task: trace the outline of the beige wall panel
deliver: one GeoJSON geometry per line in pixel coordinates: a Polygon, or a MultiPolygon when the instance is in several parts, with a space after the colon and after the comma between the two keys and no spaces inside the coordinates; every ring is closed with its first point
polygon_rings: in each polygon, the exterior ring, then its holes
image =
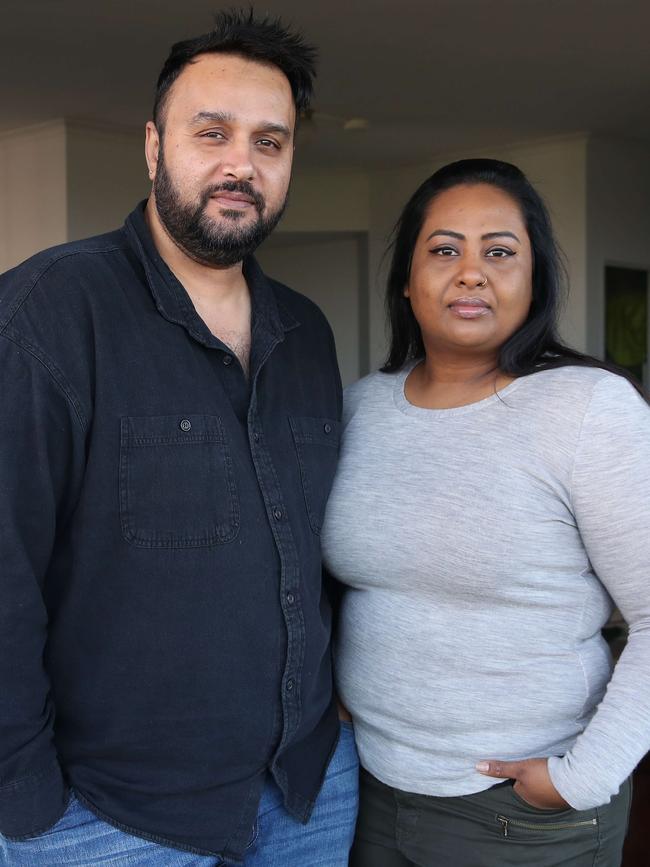
{"type": "Polygon", "coordinates": [[[326,171],[315,171],[305,172],[297,171],[292,180],[288,207],[277,231],[293,232],[298,231],[367,231],[369,218],[369,177],[362,172],[326,171]]]}
{"type": "Polygon", "coordinates": [[[144,131],[105,129],[69,123],[67,127],[68,205],[67,229],[69,241],[109,231],[119,227],[138,201],[148,196],[150,187],[144,154],[144,131]]]}
{"type": "Polygon", "coordinates": [[[65,129],[62,120],[10,132],[0,136],[0,272],[14,266],[40,250],[64,242],[66,238],[66,186],[65,129]]]}

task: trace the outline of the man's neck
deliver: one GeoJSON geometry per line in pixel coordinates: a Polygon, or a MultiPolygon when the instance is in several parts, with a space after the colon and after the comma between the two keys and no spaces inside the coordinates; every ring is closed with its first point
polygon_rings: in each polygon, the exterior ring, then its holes
{"type": "Polygon", "coordinates": [[[204,297],[213,296],[215,301],[224,300],[229,296],[238,295],[247,287],[243,275],[241,261],[232,266],[209,265],[191,258],[170,236],[161,221],[156,208],[154,199],[150,196],[145,209],[144,216],[155,246],[159,254],[193,299],[195,293],[204,297]]]}
{"type": "Polygon", "coordinates": [[[170,237],[160,219],[153,198],[150,198],[145,209],[145,219],[155,245],[161,257],[186,290],[198,314],[212,333],[234,351],[244,370],[248,372],[251,338],[251,303],[249,290],[243,274],[241,262],[229,267],[210,266],[192,259],[170,237]]]}

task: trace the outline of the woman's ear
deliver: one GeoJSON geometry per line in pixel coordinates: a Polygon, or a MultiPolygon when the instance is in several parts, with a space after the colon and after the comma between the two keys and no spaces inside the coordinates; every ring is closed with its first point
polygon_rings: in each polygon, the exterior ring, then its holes
{"type": "Polygon", "coordinates": [[[403,292],[403,297],[408,298],[410,297],[410,293],[408,284],[404,287],[403,292]]]}

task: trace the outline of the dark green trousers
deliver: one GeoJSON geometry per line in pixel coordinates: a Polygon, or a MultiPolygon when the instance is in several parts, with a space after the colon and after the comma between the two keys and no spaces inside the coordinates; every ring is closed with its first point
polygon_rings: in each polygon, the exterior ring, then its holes
{"type": "Polygon", "coordinates": [[[608,805],[587,811],[563,810],[540,810],[525,803],[514,791],[510,780],[477,794],[458,797],[434,797],[403,792],[382,783],[361,769],[360,807],[356,836],[350,859],[350,867],[523,867],[619,867],[631,800],[631,784],[628,780],[608,805]]]}

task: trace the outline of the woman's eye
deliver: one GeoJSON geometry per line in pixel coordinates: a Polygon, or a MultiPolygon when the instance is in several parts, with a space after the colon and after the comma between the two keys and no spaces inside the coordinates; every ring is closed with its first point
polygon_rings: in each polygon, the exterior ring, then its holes
{"type": "Polygon", "coordinates": [[[458,255],[457,250],[451,246],[444,245],[435,248],[430,252],[438,256],[454,256],[458,255]]]}
{"type": "Polygon", "coordinates": [[[515,255],[514,251],[507,248],[501,247],[496,247],[498,248],[493,248],[486,252],[486,256],[493,258],[503,258],[515,255]]]}

